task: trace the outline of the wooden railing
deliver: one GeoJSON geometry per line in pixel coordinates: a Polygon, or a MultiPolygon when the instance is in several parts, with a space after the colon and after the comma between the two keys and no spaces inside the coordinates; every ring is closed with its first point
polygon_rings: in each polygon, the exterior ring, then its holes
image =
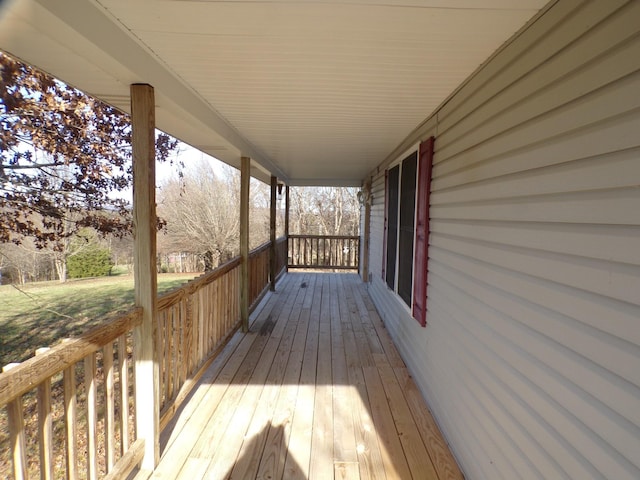
{"type": "Polygon", "coordinates": [[[14,478],[18,479],[39,477],[45,479],[56,478],[83,478],[92,479],[105,475],[109,478],[124,478],[143,458],[144,440],[136,440],[133,426],[135,422],[135,404],[131,331],[141,322],[141,309],[135,309],[110,322],[51,348],[39,350],[36,356],[20,364],[10,364],[0,376],[0,407],[5,406],[12,454],[14,478]]]}
{"type": "MultiPolygon", "coordinates": [[[[236,331],[240,324],[239,295],[240,257],[236,257],[213,271],[209,272],[158,298],[158,325],[156,342],[160,367],[160,424],[161,430],[166,426],[216,353],[236,331]]],[[[249,303],[251,312],[269,288],[269,241],[249,253],[249,303]]]]}
{"type": "Polygon", "coordinates": [[[230,299],[239,299],[239,284],[240,258],[237,257],[223,265],[158,298],[157,332],[156,345],[160,376],[160,426],[162,430],[168,423],[181,403],[188,394],[214,352],[235,332],[239,325],[239,303],[230,299]]]}
{"type": "MultiPolygon", "coordinates": [[[[13,461],[14,479],[30,478],[125,478],[140,462],[144,453],[144,441],[135,438],[135,389],[133,364],[135,353],[131,332],[141,321],[141,309],[134,310],[78,337],[43,351],[21,364],[10,364],[0,376],[0,415],[5,415],[13,461]]],[[[155,340],[159,369],[160,429],[166,426],[217,352],[239,327],[239,312],[240,258],[236,257],[227,263],[159,297],[155,340]]],[[[269,242],[250,252],[249,260],[250,305],[254,308],[269,287],[269,242]]],[[[286,259],[286,238],[276,240],[277,272],[284,270],[286,259]]]]}
{"type": "Polygon", "coordinates": [[[309,235],[289,235],[288,250],[288,268],[334,269],[358,269],[359,255],[359,236],[309,235]]]}

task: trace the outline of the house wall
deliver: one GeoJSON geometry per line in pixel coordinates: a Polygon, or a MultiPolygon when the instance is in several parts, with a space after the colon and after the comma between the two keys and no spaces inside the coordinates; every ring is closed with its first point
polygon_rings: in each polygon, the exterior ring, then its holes
{"type": "Polygon", "coordinates": [[[384,166],[373,173],[370,264],[372,275],[369,291],[468,479],[640,479],[640,1],[559,1],[498,53],[398,148],[397,160],[411,144],[432,135],[436,136],[432,188],[427,328],[420,327],[397,296],[388,290],[382,278],[384,203],[384,166]]]}

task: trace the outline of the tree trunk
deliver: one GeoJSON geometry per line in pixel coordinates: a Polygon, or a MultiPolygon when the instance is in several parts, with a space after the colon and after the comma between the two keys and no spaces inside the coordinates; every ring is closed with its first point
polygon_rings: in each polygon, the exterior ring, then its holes
{"type": "Polygon", "coordinates": [[[67,271],[66,260],[63,254],[55,257],[55,266],[58,277],[60,283],[65,283],[67,280],[67,271]]]}

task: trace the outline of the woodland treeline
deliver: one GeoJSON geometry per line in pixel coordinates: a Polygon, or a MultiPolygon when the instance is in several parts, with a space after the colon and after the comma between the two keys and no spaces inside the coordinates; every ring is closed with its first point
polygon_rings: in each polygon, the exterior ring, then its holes
{"type": "MultiPolygon", "coordinates": [[[[201,272],[215,267],[239,254],[239,171],[223,165],[215,168],[204,160],[193,167],[187,166],[182,177],[176,176],[162,183],[157,190],[158,215],[163,222],[157,237],[158,273],[201,272]]],[[[357,235],[359,230],[359,208],[355,189],[324,187],[293,187],[290,191],[290,233],[357,235]]],[[[31,239],[24,239],[20,244],[0,243],[0,267],[4,282],[22,283],[47,280],[60,280],[54,261],[60,253],[49,247],[38,247],[31,239]]],[[[130,270],[133,262],[133,242],[130,235],[102,235],[90,228],[85,228],[71,238],[66,252],[68,264],[77,258],[89,261],[102,253],[107,252],[110,265],[130,270]]],[[[269,240],[269,186],[252,178],[250,189],[250,248],[254,248],[269,240]]],[[[284,193],[277,199],[277,236],[284,235],[284,193]]],[[[70,278],[78,277],[76,271],[70,270],[70,278]]]]}
{"type": "MultiPolygon", "coordinates": [[[[220,163],[215,165],[202,159],[194,165],[187,165],[182,172],[162,182],[157,191],[158,214],[162,225],[157,237],[158,273],[201,272],[215,267],[239,254],[239,198],[240,178],[237,170],[220,163]]],[[[359,207],[355,189],[326,187],[291,187],[290,192],[290,233],[357,235],[359,230],[359,207]]],[[[19,244],[8,242],[0,243],[0,267],[4,282],[22,283],[47,280],[61,280],[54,261],[60,254],[50,246],[37,246],[33,240],[26,238],[19,244]]],[[[85,263],[106,252],[111,266],[130,271],[133,260],[133,243],[131,235],[103,235],[87,226],[70,238],[66,252],[67,265],[79,258],[85,263]]],[[[270,193],[269,186],[252,178],[250,188],[250,248],[254,248],[269,240],[269,209],[270,193]]],[[[285,203],[284,192],[277,197],[277,237],[284,234],[284,214],[285,203]]],[[[79,275],[76,270],[70,269],[69,278],[94,275],[79,275]]]]}

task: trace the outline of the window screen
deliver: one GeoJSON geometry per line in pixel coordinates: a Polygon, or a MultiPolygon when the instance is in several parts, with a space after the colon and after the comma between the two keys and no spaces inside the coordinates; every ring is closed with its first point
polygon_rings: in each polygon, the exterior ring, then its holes
{"type": "Polygon", "coordinates": [[[399,246],[398,257],[398,293],[403,300],[411,307],[413,271],[413,252],[415,229],[415,204],[416,184],[417,162],[417,153],[414,153],[403,160],[402,165],[400,196],[399,246]]]}
{"type": "Polygon", "coordinates": [[[388,223],[387,230],[387,245],[386,268],[386,282],[390,289],[395,289],[396,260],[398,237],[398,208],[399,186],[399,177],[400,169],[398,165],[389,170],[387,179],[388,183],[388,190],[387,219],[388,223]]]}

